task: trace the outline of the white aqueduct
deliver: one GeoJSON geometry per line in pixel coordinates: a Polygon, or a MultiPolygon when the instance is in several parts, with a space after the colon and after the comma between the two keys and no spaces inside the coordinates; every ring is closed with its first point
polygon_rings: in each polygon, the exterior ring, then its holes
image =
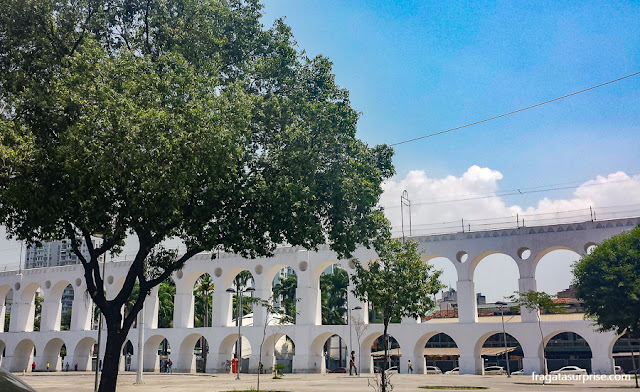
{"type": "MultiPolygon", "coordinates": [[[[321,325],[321,315],[319,277],[327,267],[337,263],[350,273],[354,271],[353,261],[341,260],[325,246],[313,253],[292,246],[277,249],[275,257],[250,260],[231,254],[221,254],[214,260],[206,253],[197,256],[172,277],[176,285],[173,328],[157,328],[158,312],[157,288],[145,302],[144,371],[159,371],[158,346],[166,338],[170,345],[174,371],[195,372],[194,346],[202,336],[207,340],[209,349],[206,372],[225,372],[223,364],[232,358],[233,348],[238,335],[232,319],[232,298],[224,289],[231,287],[235,275],[246,268],[253,273],[257,297],[269,298],[274,277],[282,268],[291,267],[298,276],[298,313],[295,325],[268,325],[263,362],[267,366],[274,361],[274,341],[286,334],[295,344],[293,372],[325,372],[323,347],[328,337],[337,334],[347,340],[350,332],[347,325],[321,325]],[[194,283],[205,273],[210,274],[215,284],[211,327],[194,328],[194,283]]],[[[474,269],[483,258],[498,253],[510,256],[519,269],[519,291],[536,290],[535,270],[540,259],[551,251],[564,248],[583,255],[587,248],[640,223],[640,218],[634,218],[498,230],[414,237],[425,252],[424,261],[443,256],[452,262],[457,272],[458,319],[433,319],[427,322],[408,319],[390,326],[390,331],[402,349],[402,363],[411,360],[418,374],[425,371],[423,351],[426,342],[437,333],[445,333],[455,341],[459,350],[459,366],[462,374],[478,374],[482,372],[481,348],[488,337],[503,330],[499,318],[491,317],[478,319],[474,283],[474,269]]],[[[91,349],[97,340],[97,331],[91,329],[91,302],[86,293],[82,267],[75,265],[0,273],[0,354],[0,366],[11,371],[30,371],[32,361],[41,369],[50,361],[53,370],[62,370],[60,351],[63,344],[68,348],[65,363],[78,364],[78,370],[91,369],[91,349]],[[60,331],[62,292],[70,283],[75,290],[70,331],[60,331]],[[43,297],[40,331],[34,331],[34,296],[38,288],[42,289],[43,297]],[[13,294],[9,331],[2,332],[6,308],[5,297],[11,289],[13,294]]],[[[612,373],[612,348],[618,337],[612,333],[598,333],[590,320],[542,315],[542,326],[545,343],[560,332],[575,332],[585,339],[592,351],[591,368],[594,373],[612,373]]],[[[523,364],[525,373],[540,372],[543,367],[542,354],[544,350],[535,314],[522,310],[522,316],[513,318],[506,326],[506,331],[518,340],[524,353],[523,364]]],[[[263,309],[256,307],[253,326],[243,327],[242,332],[253,348],[248,367],[254,372],[258,365],[257,348],[262,340],[265,316],[263,309]]],[[[373,371],[371,345],[382,333],[382,325],[371,324],[355,349],[365,372],[373,371]]],[[[122,286],[129,262],[107,263],[105,277],[107,296],[114,296],[122,286]]],[[[353,255],[360,261],[373,260],[377,255],[371,250],[360,248],[353,255]]],[[[349,306],[367,308],[349,292],[349,306]]],[[[132,328],[128,340],[137,348],[137,331],[132,328]]],[[[133,370],[137,361],[135,348],[131,362],[133,370]]]]}

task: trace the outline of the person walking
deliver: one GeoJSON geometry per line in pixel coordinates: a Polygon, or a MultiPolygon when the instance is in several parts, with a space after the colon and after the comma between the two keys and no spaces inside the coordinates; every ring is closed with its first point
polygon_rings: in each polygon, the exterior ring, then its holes
{"type": "Polygon", "coordinates": [[[352,370],[355,370],[355,375],[358,375],[357,371],[357,367],[355,363],[355,351],[351,351],[350,357],[349,374],[352,375],[352,370]]]}
{"type": "Polygon", "coordinates": [[[34,361],[31,366],[32,368],[32,372],[35,372],[36,366],[36,365],[35,361],[34,361]]]}
{"type": "Polygon", "coordinates": [[[408,373],[413,373],[413,369],[412,365],[411,360],[408,360],[408,373]]]}
{"type": "Polygon", "coordinates": [[[69,367],[70,367],[69,363],[67,362],[65,367],[65,371],[69,372],[67,371],[69,371],[69,367]]]}
{"type": "Polygon", "coordinates": [[[77,371],[78,370],[78,366],[77,362],[74,366],[74,370],[77,371]]]}
{"type": "Polygon", "coordinates": [[[48,361],[46,364],[46,370],[48,373],[50,368],[50,364],[48,361]]]}
{"type": "Polygon", "coordinates": [[[170,359],[168,359],[167,364],[167,373],[172,373],[172,360],[170,359]]]}

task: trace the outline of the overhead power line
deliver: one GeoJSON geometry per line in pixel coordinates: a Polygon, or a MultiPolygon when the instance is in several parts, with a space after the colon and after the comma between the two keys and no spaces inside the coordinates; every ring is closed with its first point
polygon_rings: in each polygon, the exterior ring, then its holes
{"type": "Polygon", "coordinates": [[[592,90],[632,77],[640,74],[640,72],[636,72],[631,74],[600,84],[552,99],[506,113],[489,118],[467,124],[453,128],[430,134],[406,140],[389,144],[389,146],[395,146],[408,143],[427,138],[443,134],[475,125],[483,123],[504,117],[531,109],[580,94],[592,90]]]}
{"type": "MultiPolygon", "coordinates": [[[[498,193],[493,193],[481,195],[468,195],[469,197],[458,197],[454,196],[450,198],[445,197],[432,199],[423,199],[420,201],[414,202],[413,205],[427,205],[457,202],[501,197],[545,192],[572,189],[580,187],[587,187],[608,185],[627,182],[637,180],[633,177],[627,179],[604,182],[566,186],[548,186],[545,188],[539,189],[542,187],[521,188],[514,191],[509,191],[498,193]]],[[[387,209],[397,208],[400,206],[387,204],[381,206],[387,209]]],[[[458,195],[462,196],[466,195],[458,195]]]]}

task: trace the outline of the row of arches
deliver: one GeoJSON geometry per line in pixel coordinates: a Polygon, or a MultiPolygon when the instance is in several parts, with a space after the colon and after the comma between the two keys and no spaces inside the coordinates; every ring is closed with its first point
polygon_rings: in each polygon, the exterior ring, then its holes
{"type": "MultiPolygon", "coordinates": [[[[154,328],[229,326],[237,324],[236,309],[237,294],[230,297],[225,290],[237,288],[236,279],[243,277],[243,286],[257,290],[249,296],[264,299],[273,296],[277,304],[282,306],[285,312],[284,318],[287,323],[296,324],[300,313],[295,310],[297,299],[307,295],[311,297],[308,303],[317,308],[317,315],[306,316],[302,324],[345,324],[347,320],[349,275],[352,270],[350,262],[321,262],[313,269],[311,281],[305,278],[302,287],[298,287],[299,272],[306,273],[309,263],[304,261],[293,267],[278,263],[267,270],[260,263],[254,266],[253,271],[239,267],[225,273],[218,266],[211,274],[205,270],[195,268],[190,271],[180,271],[153,292],[153,300],[159,302],[146,312],[155,312],[147,326],[154,328]]],[[[457,302],[470,300],[476,302],[483,294],[488,302],[494,302],[523,289],[537,289],[555,294],[549,287],[568,288],[571,281],[571,264],[580,257],[570,250],[553,248],[545,249],[543,257],[536,257],[536,265],[541,264],[539,270],[553,270],[538,288],[537,277],[523,278],[517,262],[510,256],[497,252],[488,252],[482,259],[475,258],[474,275],[477,281],[460,281],[460,267],[455,263],[468,263],[467,253],[462,251],[459,262],[442,257],[425,257],[438,269],[443,269],[442,282],[456,288],[461,284],[471,283],[474,295],[461,296],[457,302]]],[[[19,320],[12,331],[24,331],[80,329],[96,329],[94,308],[85,292],[82,280],[78,278],[73,284],[65,280],[54,284],[47,280],[42,286],[34,282],[28,284],[17,292],[9,285],[0,285],[0,300],[3,305],[0,314],[0,331],[11,330],[11,316],[14,301],[21,305],[19,320]],[[72,312],[76,301],[89,310],[72,312]]],[[[109,291],[115,294],[125,278],[114,279],[110,274],[106,280],[111,287],[109,291]]],[[[255,309],[250,298],[243,307],[243,317],[249,316],[255,309]]],[[[534,256],[526,254],[531,251],[525,248],[520,257],[527,260],[534,256]]],[[[374,315],[367,309],[367,316],[371,323],[376,321],[374,315]]],[[[476,306],[474,315],[482,315],[482,310],[476,306]]],[[[242,322],[250,325],[254,322],[250,317],[242,322]]]]}
{"type": "MultiPolygon", "coordinates": [[[[527,357],[541,358],[544,351],[549,371],[569,365],[585,368],[590,373],[603,370],[592,367],[594,354],[588,341],[576,332],[565,331],[548,334],[537,349],[529,344],[522,344],[513,334],[494,331],[483,334],[475,343],[473,348],[461,347],[452,336],[443,332],[431,332],[420,337],[413,345],[390,334],[388,344],[390,356],[388,367],[395,367],[402,373],[408,372],[408,361],[413,359],[416,372],[424,372],[425,366],[436,366],[444,372],[460,366],[460,357],[471,352],[473,357],[480,361],[481,369],[487,366],[496,365],[506,367],[508,360],[511,371],[524,369],[527,357]]],[[[216,373],[228,372],[232,357],[242,359],[242,372],[256,372],[258,367],[260,345],[258,341],[242,336],[242,350],[238,352],[238,334],[230,334],[211,346],[204,335],[195,332],[181,339],[155,334],[147,338],[144,345],[143,367],[146,372],[166,372],[169,358],[173,362],[175,371],[216,373]]],[[[262,369],[267,370],[278,364],[282,372],[308,371],[315,372],[325,372],[348,366],[349,348],[343,336],[330,332],[324,332],[315,337],[308,347],[297,347],[293,338],[286,333],[276,331],[266,336],[262,345],[262,369]]],[[[8,354],[5,342],[0,339],[0,365],[12,371],[32,371],[45,371],[49,362],[51,372],[65,369],[82,371],[89,370],[100,364],[95,360],[96,342],[93,337],[85,337],[72,346],[68,346],[63,339],[56,337],[37,347],[31,339],[23,339],[8,354]],[[11,363],[5,363],[8,355],[11,363]]],[[[358,338],[353,347],[357,351],[358,367],[364,372],[372,372],[375,367],[383,368],[383,337],[379,331],[358,338]]],[[[619,365],[627,369],[633,369],[629,352],[640,349],[640,339],[622,337],[611,342],[607,355],[613,357],[612,365],[619,365]]],[[[134,345],[128,339],[122,348],[121,370],[133,370],[136,366],[134,345]]]]}
{"type": "MultiPolygon", "coordinates": [[[[242,287],[250,287],[256,291],[248,296],[263,299],[274,297],[277,303],[284,306],[286,323],[304,325],[345,324],[348,317],[348,302],[355,301],[350,305],[364,307],[348,294],[349,275],[354,269],[353,261],[310,261],[310,256],[321,257],[318,253],[304,251],[293,254],[299,262],[273,263],[254,262],[228,268],[221,262],[217,266],[205,265],[204,260],[197,259],[153,292],[151,300],[157,302],[146,308],[152,315],[146,324],[152,328],[191,328],[215,326],[230,326],[237,324],[236,295],[229,296],[227,289],[237,288],[236,280],[243,275],[247,278],[242,287]],[[295,311],[297,299],[302,299],[299,309],[295,311]]],[[[551,268],[554,272],[540,282],[560,280],[562,288],[568,288],[570,281],[570,265],[579,257],[578,250],[587,252],[594,244],[592,240],[579,244],[574,240],[571,245],[539,248],[514,247],[512,252],[494,250],[478,252],[471,249],[427,255],[423,258],[445,272],[441,277],[445,284],[455,285],[458,294],[459,318],[461,322],[475,322],[480,310],[477,306],[478,299],[483,293],[489,302],[494,302],[517,291],[536,290],[548,290],[543,283],[538,289],[537,270],[551,268]]],[[[0,285],[0,331],[28,331],[86,330],[95,328],[93,307],[80,277],[71,282],[67,280],[9,284],[0,285]]],[[[248,325],[263,323],[263,314],[248,300],[242,310],[243,318],[254,314],[245,321],[248,325]]],[[[120,290],[125,276],[118,277],[107,268],[106,279],[107,293],[112,296],[120,290]]],[[[375,323],[375,318],[369,318],[370,311],[366,308],[363,317],[375,323]]]]}
{"type": "MultiPolygon", "coordinates": [[[[76,318],[83,317],[84,329],[97,329],[97,311],[87,296],[77,296],[72,284],[62,280],[51,287],[51,282],[47,281],[42,287],[37,283],[31,283],[17,293],[8,285],[0,286],[0,297],[3,311],[0,315],[0,332],[12,331],[62,331],[71,329],[71,326],[81,324],[76,318]],[[11,316],[14,303],[22,306],[21,311],[26,314],[26,319],[12,327],[11,316]],[[73,313],[74,300],[90,306],[90,323],[86,324],[86,315],[73,313]],[[46,296],[43,293],[45,286],[48,290],[46,296]]],[[[190,312],[190,326],[195,328],[213,326],[214,294],[218,288],[209,273],[192,274],[193,285],[191,292],[177,292],[175,280],[171,278],[161,284],[154,293],[154,298],[158,301],[154,324],[155,328],[172,328],[176,325],[184,324],[183,315],[176,315],[174,311],[180,297],[187,297],[187,306],[192,308],[190,312]],[[175,323],[175,318],[180,318],[183,323],[175,323]]],[[[335,264],[327,267],[320,277],[319,282],[322,298],[324,324],[346,324],[346,295],[349,278],[347,271],[335,264]]],[[[283,267],[275,274],[269,288],[276,304],[283,309],[282,322],[289,324],[296,324],[296,303],[297,275],[291,267],[283,267]]],[[[235,292],[231,297],[231,323],[237,325],[237,300],[239,291],[244,291],[248,288],[255,289],[256,284],[252,273],[246,269],[238,272],[233,278],[229,287],[221,287],[226,293],[229,289],[235,292]]],[[[252,292],[244,300],[242,313],[244,324],[253,325],[252,315],[256,300],[252,292]]],[[[125,316],[138,294],[137,285],[123,309],[125,316]]],[[[117,287],[123,280],[111,282],[117,287]]],[[[224,306],[222,303],[214,306],[224,306]]]]}

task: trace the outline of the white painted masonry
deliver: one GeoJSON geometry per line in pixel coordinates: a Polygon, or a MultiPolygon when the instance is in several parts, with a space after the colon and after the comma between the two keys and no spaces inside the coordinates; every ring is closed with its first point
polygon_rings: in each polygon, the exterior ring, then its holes
{"type": "MultiPolygon", "coordinates": [[[[337,263],[350,273],[354,271],[353,261],[340,259],[325,245],[315,252],[292,247],[278,248],[275,257],[252,260],[229,254],[221,254],[213,261],[210,254],[198,254],[173,276],[176,286],[173,328],[157,328],[158,297],[156,288],[146,300],[144,370],[159,371],[158,345],[165,337],[170,345],[174,371],[195,372],[194,345],[203,335],[210,346],[206,372],[225,372],[225,361],[231,359],[237,332],[232,320],[232,297],[225,292],[238,272],[247,269],[253,273],[257,297],[270,297],[273,278],[281,268],[291,267],[298,276],[298,313],[296,325],[268,325],[263,362],[268,368],[274,360],[274,341],[287,334],[295,343],[294,372],[324,372],[323,346],[327,338],[336,333],[349,342],[349,326],[321,325],[319,277],[328,266],[337,263]],[[209,273],[215,282],[211,328],[193,328],[194,301],[192,292],[195,282],[203,273],[209,273]]],[[[539,260],[552,250],[567,249],[582,255],[588,247],[640,223],[640,218],[634,218],[477,232],[413,237],[424,251],[424,261],[444,256],[455,266],[458,276],[457,286],[460,319],[443,319],[420,323],[410,319],[390,326],[390,333],[395,337],[403,351],[403,363],[410,359],[418,373],[424,372],[423,348],[429,338],[442,331],[452,337],[460,350],[459,365],[462,374],[478,374],[482,372],[481,346],[490,335],[503,331],[499,320],[478,322],[473,276],[475,268],[483,258],[496,253],[509,255],[519,267],[519,290],[536,290],[535,270],[539,260]]],[[[65,361],[83,371],[91,367],[90,351],[98,332],[90,329],[91,301],[87,294],[81,265],[74,265],[0,273],[0,352],[6,352],[0,359],[0,366],[13,371],[31,371],[31,363],[35,361],[40,370],[50,361],[52,370],[62,370],[63,364],[58,354],[65,343],[67,350],[65,361]],[[59,331],[61,294],[67,284],[72,284],[75,293],[70,331],[59,331]],[[42,289],[44,297],[40,332],[33,332],[34,296],[38,287],[42,289]],[[4,331],[5,298],[10,290],[14,290],[9,331],[4,331]]],[[[592,370],[597,373],[611,373],[613,366],[611,351],[617,338],[614,334],[597,332],[589,320],[562,318],[546,318],[541,322],[546,342],[559,332],[576,332],[587,341],[592,351],[592,370]]],[[[520,342],[524,352],[524,371],[541,373],[543,351],[535,313],[523,312],[520,322],[509,322],[505,330],[520,342]]],[[[251,347],[250,369],[255,371],[258,365],[258,349],[262,336],[264,315],[257,310],[254,325],[244,327],[242,331],[251,347]]],[[[361,360],[363,373],[372,371],[371,344],[382,332],[382,325],[371,324],[362,338],[360,348],[354,348],[361,360]]],[[[107,263],[105,276],[107,295],[112,298],[119,291],[130,262],[107,263]]],[[[359,248],[353,256],[364,263],[377,257],[373,250],[359,248]]],[[[367,321],[366,306],[349,294],[349,306],[364,308],[357,316],[367,321]]],[[[137,332],[132,328],[128,339],[137,347],[137,332]]],[[[132,370],[137,363],[134,350],[132,370]]]]}

